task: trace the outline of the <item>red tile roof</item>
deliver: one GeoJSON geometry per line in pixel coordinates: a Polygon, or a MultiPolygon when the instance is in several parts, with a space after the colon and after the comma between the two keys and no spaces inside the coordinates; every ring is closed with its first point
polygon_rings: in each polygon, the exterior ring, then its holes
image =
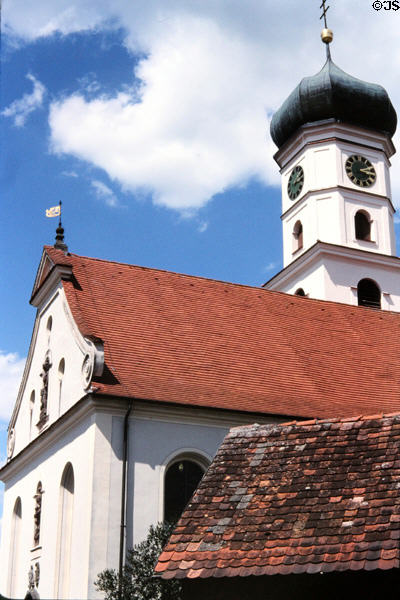
{"type": "Polygon", "coordinates": [[[159,560],[156,570],[163,578],[228,577],[236,576],[311,573],[345,570],[400,568],[400,414],[396,415],[276,425],[256,425],[231,429],[190,503],[185,510],[159,560]]]}
{"type": "Polygon", "coordinates": [[[299,417],[347,416],[400,410],[400,371],[398,367],[400,352],[400,314],[302,298],[262,289],[73,255],[46,246],[45,251],[54,264],[72,265],[74,278],[63,283],[68,302],[82,334],[94,336],[104,341],[106,370],[115,376],[95,383],[100,393],[188,405],[299,417]]]}

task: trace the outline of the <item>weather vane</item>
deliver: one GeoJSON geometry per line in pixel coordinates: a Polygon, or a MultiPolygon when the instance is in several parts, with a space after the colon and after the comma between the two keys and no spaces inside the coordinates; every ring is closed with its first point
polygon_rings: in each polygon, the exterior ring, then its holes
{"type": "Polygon", "coordinates": [[[324,27],[321,33],[321,38],[324,43],[327,44],[327,51],[328,57],[330,56],[329,49],[329,45],[331,41],[332,43],[333,37],[333,32],[328,28],[327,21],[327,12],[330,7],[326,5],[326,0],[322,0],[320,7],[322,9],[322,13],[319,20],[324,19],[324,27]]]}

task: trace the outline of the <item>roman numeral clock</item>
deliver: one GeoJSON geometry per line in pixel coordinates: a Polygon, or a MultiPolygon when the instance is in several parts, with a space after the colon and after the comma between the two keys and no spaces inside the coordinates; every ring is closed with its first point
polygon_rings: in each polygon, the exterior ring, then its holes
{"type": "Polygon", "coordinates": [[[376,172],[371,162],[366,158],[360,155],[352,155],[347,160],[345,164],[346,173],[350,180],[356,185],[362,187],[370,187],[375,183],[376,177],[376,172]]]}

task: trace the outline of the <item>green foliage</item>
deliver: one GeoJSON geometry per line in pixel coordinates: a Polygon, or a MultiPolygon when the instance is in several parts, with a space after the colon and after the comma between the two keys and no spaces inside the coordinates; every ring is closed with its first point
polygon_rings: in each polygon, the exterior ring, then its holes
{"type": "MultiPolygon", "coordinates": [[[[147,538],[142,542],[134,546],[127,554],[126,564],[123,569],[122,582],[122,592],[121,599],[126,600],[181,600],[181,587],[179,582],[171,580],[163,580],[153,577],[153,571],[161,551],[173,530],[174,524],[160,523],[155,526],[151,526],[147,538]]],[[[117,571],[106,569],[99,574],[95,582],[96,589],[105,593],[105,600],[118,600],[118,586],[119,580],[117,571]]]]}

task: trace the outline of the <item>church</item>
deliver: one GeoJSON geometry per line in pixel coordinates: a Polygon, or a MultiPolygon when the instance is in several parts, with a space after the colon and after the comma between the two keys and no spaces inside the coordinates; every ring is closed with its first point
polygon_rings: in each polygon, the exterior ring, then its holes
{"type": "Polygon", "coordinates": [[[9,426],[7,462],[0,472],[5,487],[1,549],[0,594],[13,598],[98,598],[93,582],[104,567],[119,569],[127,548],[144,539],[151,524],[179,516],[230,429],[258,423],[260,427],[296,420],[346,418],[400,411],[398,357],[400,349],[400,259],[395,254],[394,217],[389,174],[397,116],[387,93],[380,85],[363,82],[343,72],[330,58],[331,31],[324,29],[327,59],[319,74],[303,79],[272,118],[271,135],[278,148],[275,158],[282,176],[283,270],[258,288],[81,256],[68,250],[60,222],[54,246],[44,246],[30,301],[37,311],[29,353],[9,426]]]}

